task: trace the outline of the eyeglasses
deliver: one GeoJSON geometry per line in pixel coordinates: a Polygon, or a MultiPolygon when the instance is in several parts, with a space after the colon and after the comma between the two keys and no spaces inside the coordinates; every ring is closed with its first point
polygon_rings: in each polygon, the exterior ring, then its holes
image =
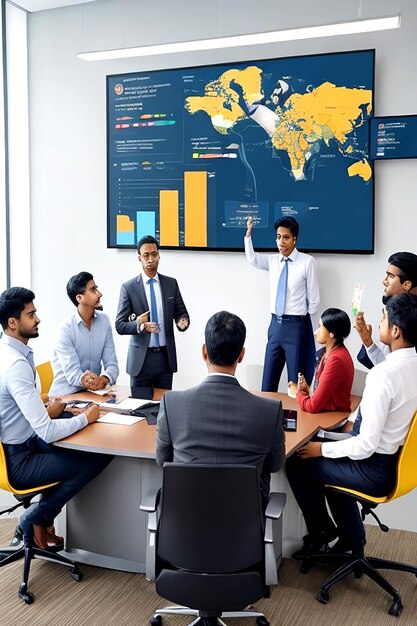
{"type": "Polygon", "coordinates": [[[160,252],[156,251],[155,252],[147,253],[140,255],[145,261],[149,259],[150,258],[154,259],[158,258],[160,252]]]}

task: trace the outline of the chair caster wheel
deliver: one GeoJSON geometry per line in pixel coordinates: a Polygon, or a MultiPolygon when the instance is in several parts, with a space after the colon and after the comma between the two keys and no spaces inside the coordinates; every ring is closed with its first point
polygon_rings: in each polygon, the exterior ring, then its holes
{"type": "Polygon", "coordinates": [[[81,571],[79,569],[75,568],[70,573],[72,579],[77,582],[79,582],[83,579],[83,575],[81,571]]]}
{"type": "Polygon", "coordinates": [[[325,604],[329,601],[329,595],[327,591],[321,590],[317,595],[317,599],[320,603],[325,604]]]}
{"type": "Polygon", "coordinates": [[[269,584],[268,586],[265,586],[265,589],[263,597],[265,598],[269,598],[271,594],[270,588],[269,584]]]}
{"type": "Polygon", "coordinates": [[[394,601],[390,607],[389,611],[387,612],[391,615],[398,617],[400,614],[402,610],[403,606],[401,602],[399,601],[394,601]]]}
{"type": "Polygon", "coordinates": [[[157,615],[152,618],[151,618],[150,622],[151,626],[161,626],[162,622],[162,617],[161,615],[157,615]]]}
{"type": "Polygon", "coordinates": [[[311,570],[312,566],[311,564],[303,563],[302,563],[299,570],[300,572],[301,573],[306,574],[311,570]]]}
{"type": "Polygon", "coordinates": [[[33,603],[35,598],[33,594],[32,593],[27,591],[27,586],[24,584],[22,584],[19,589],[19,593],[18,594],[20,599],[21,599],[28,605],[33,603]]]}
{"type": "Polygon", "coordinates": [[[258,617],[256,620],[256,625],[259,626],[270,626],[270,622],[264,617],[258,617]]]}

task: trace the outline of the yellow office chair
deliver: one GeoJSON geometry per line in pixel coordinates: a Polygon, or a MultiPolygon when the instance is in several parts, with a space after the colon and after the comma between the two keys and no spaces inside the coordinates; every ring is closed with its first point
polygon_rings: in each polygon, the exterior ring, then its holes
{"type": "Polygon", "coordinates": [[[48,394],[54,378],[53,371],[50,360],[46,362],[38,365],[36,367],[37,374],[38,373],[41,384],[41,388],[40,392],[43,396],[43,394],[48,394]]]}
{"type": "MultiPolygon", "coordinates": [[[[300,569],[302,573],[307,573],[315,561],[326,562],[331,562],[341,565],[338,569],[324,581],[316,599],[325,605],[329,599],[329,589],[337,582],[352,572],[357,579],[363,574],[367,575],[392,596],[393,601],[388,611],[390,615],[399,616],[403,607],[401,598],[397,590],[376,570],[381,569],[388,569],[409,572],[417,576],[417,566],[371,557],[365,557],[363,548],[355,552],[351,555],[332,553],[316,554],[304,558],[300,569]]],[[[355,498],[362,507],[362,520],[369,513],[375,518],[383,532],[388,532],[389,528],[380,522],[373,510],[378,504],[387,503],[406,494],[414,489],[417,485],[417,411],[412,419],[410,428],[399,455],[397,469],[397,478],[395,488],[387,497],[373,497],[361,492],[346,488],[330,485],[325,487],[331,490],[346,494],[346,496],[355,498]]]]}
{"type": "MultiPolygon", "coordinates": [[[[31,562],[33,558],[41,558],[63,564],[72,568],[71,577],[78,582],[82,580],[82,574],[76,563],[57,553],[57,548],[49,548],[45,550],[38,547],[32,543],[29,547],[23,546],[17,549],[5,548],[0,548],[0,568],[21,559],[24,558],[23,579],[19,588],[19,597],[29,604],[34,603],[34,595],[28,591],[28,581],[31,562]]],[[[1,511],[0,515],[12,512],[22,505],[25,509],[29,507],[33,498],[59,483],[54,483],[36,487],[31,489],[17,490],[9,482],[6,459],[2,442],[0,440],[0,488],[4,490],[12,493],[19,502],[5,511],[1,511]]]]}

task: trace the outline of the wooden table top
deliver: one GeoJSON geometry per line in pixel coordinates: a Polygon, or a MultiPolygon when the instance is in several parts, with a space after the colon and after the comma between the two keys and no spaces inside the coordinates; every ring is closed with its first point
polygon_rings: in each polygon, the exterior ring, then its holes
{"type": "MultiPolygon", "coordinates": [[[[66,448],[140,458],[155,458],[155,446],[156,426],[149,426],[145,419],[132,425],[122,425],[102,423],[93,423],[74,434],[55,443],[55,444],[66,448]]],[[[298,406],[296,400],[284,393],[262,392],[256,391],[252,393],[273,399],[281,400],[284,408],[297,410],[297,432],[286,432],[286,453],[287,457],[309,440],[320,428],[329,429],[337,427],[349,414],[345,412],[330,412],[313,414],[302,411],[298,406]]],[[[82,392],[65,397],[66,400],[106,401],[110,396],[99,397],[89,392],[82,392]]],[[[119,400],[130,395],[130,387],[115,386],[119,400]]],[[[356,408],[361,400],[361,396],[351,396],[352,411],[356,408]]],[[[160,400],[165,390],[156,389],[154,395],[154,400],[160,400]]]]}

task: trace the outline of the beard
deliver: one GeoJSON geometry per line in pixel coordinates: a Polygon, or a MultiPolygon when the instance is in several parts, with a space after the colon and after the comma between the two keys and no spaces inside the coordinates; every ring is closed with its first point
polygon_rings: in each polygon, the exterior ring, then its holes
{"type": "Polygon", "coordinates": [[[101,303],[99,304],[95,307],[95,310],[102,311],[103,311],[103,306],[101,303]]]}
{"type": "Polygon", "coordinates": [[[383,295],[382,298],[382,302],[384,306],[386,305],[389,300],[390,300],[392,296],[383,295]]]}
{"type": "Polygon", "coordinates": [[[20,330],[19,333],[22,338],[28,339],[35,338],[39,336],[39,333],[38,328],[28,331],[24,330],[20,330]]]}

